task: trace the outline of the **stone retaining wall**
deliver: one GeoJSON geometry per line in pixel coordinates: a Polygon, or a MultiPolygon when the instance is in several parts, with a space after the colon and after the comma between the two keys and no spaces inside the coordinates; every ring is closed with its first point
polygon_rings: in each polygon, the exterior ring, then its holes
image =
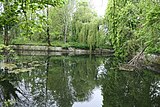
{"type": "Polygon", "coordinates": [[[13,49],[16,50],[32,51],[42,51],[57,52],[67,53],[80,54],[113,54],[113,50],[105,49],[96,49],[91,52],[88,50],[81,49],[77,49],[70,47],[67,49],[63,49],[62,47],[58,47],[46,46],[40,46],[26,45],[12,45],[13,49]]]}

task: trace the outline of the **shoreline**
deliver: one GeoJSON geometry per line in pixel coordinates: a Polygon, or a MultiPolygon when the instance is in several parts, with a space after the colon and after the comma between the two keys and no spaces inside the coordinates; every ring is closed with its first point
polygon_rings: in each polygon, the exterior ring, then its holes
{"type": "Polygon", "coordinates": [[[52,53],[57,52],[72,54],[80,55],[83,54],[81,55],[86,54],[91,54],[104,55],[113,54],[114,52],[113,50],[107,49],[102,49],[96,48],[96,49],[91,51],[88,49],[82,49],[70,47],[66,49],[66,48],[61,47],[47,46],[43,46],[27,45],[10,45],[13,49],[14,50],[19,51],[17,52],[26,51],[30,51],[43,52],[47,52],[52,53]]]}

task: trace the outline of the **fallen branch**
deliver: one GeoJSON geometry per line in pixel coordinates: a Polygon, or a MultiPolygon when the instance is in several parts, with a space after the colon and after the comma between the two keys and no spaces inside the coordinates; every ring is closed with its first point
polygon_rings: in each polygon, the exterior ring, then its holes
{"type": "Polygon", "coordinates": [[[140,58],[142,57],[144,52],[149,45],[148,45],[144,47],[142,51],[141,51],[128,62],[129,65],[137,66],[140,58]]]}

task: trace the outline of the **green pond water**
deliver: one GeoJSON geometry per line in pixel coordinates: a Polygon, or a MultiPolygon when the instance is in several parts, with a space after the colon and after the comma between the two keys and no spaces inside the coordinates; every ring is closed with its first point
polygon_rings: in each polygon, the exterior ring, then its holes
{"type": "Polygon", "coordinates": [[[119,71],[117,67],[119,60],[113,57],[95,56],[19,56],[15,59],[11,60],[11,62],[6,65],[5,60],[2,60],[0,66],[1,67],[0,74],[0,107],[38,107],[160,107],[160,75],[146,70],[134,72],[119,71]]]}

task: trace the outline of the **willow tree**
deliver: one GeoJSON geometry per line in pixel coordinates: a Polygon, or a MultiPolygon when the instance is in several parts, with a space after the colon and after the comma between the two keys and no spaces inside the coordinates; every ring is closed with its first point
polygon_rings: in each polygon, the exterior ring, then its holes
{"type": "Polygon", "coordinates": [[[90,49],[91,50],[99,46],[98,45],[99,40],[98,39],[100,38],[99,31],[99,21],[100,20],[96,19],[94,20],[90,23],[88,35],[87,44],[89,45],[90,49]]]}
{"type": "Polygon", "coordinates": [[[105,20],[107,24],[108,30],[108,35],[111,43],[115,51],[115,54],[118,56],[125,57],[132,53],[129,52],[132,52],[131,49],[136,48],[135,44],[129,44],[132,42],[129,40],[133,40],[133,39],[135,36],[133,32],[136,30],[136,25],[138,22],[137,17],[138,19],[138,9],[134,3],[129,0],[127,1],[119,0],[117,1],[113,0],[109,0],[109,3],[106,12],[105,20]]]}
{"type": "Polygon", "coordinates": [[[139,43],[141,43],[140,46],[140,48],[146,48],[145,51],[149,53],[160,53],[160,32],[159,34],[160,30],[160,6],[159,2],[155,0],[156,1],[152,0],[148,0],[144,3],[142,0],[139,4],[139,7],[141,11],[142,14],[139,17],[140,21],[139,28],[136,33],[137,34],[139,39],[138,40],[139,43]]]}
{"type": "Polygon", "coordinates": [[[88,45],[88,46],[90,49],[91,50],[97,48],[95,47],[99,47],[100,44],[104,44],[106,42],[101,43],[99,43],[103,41],[100,39],[104,37],[102,36],[106,36],[102,34],[103,30],[100,29],[101,24],[102,26],[102,22],[101,20],[89,5],[87,2],[79,2],[77,6],[76,10],[73,16],[72,25],[72,41],[73,39],[76,43],[77,42],[88,45]]]}
{"type": "Polygon", "coordinates": [[[91,22],[94,17],[96,17],[96,14],[92,12],[94,11],[91,10],[91,8],[89,8],[89,4],[86,2],[79,2],[76,7],[76,11],[73,16],[72,25],[72,33],[76,42],[87,43],[87,37],[84,36],[88,36],[88,32],[87,34],[83,34],[84,32],[86,33],[89,27],[87,27],[90,22],[91,22]]]}

